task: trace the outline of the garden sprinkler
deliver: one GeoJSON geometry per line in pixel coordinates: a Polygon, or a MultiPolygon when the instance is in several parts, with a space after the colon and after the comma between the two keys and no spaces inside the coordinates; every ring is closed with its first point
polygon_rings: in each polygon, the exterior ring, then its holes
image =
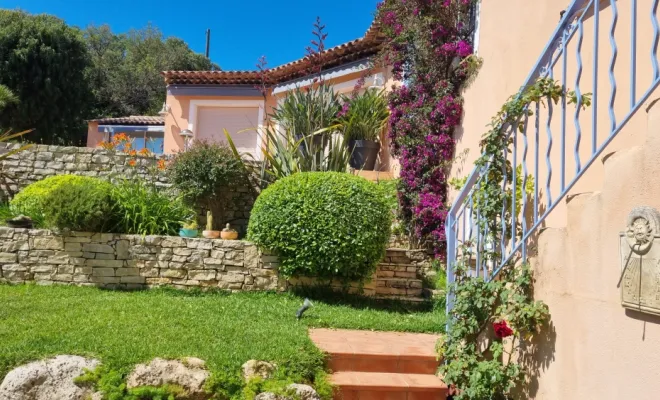
{"type": "Polygon", "coordinates": [[[305,311],[312,307],[313,305],[310,300],[306,298],[301,308],[297,311],[296,316],[296,317],[299,321],[305,311]]]}

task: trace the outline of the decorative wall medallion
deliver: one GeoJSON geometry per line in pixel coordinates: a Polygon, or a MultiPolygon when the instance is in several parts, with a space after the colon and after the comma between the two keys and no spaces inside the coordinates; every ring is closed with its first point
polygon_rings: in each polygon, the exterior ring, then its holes
{"type": "Polygon", "coordinates": [[[652,207],[638,207],[631,212],[628,218],[626,231],[620,234],[620,243],[622,270],[621,288],[622,304],[625,308],[660,315],[660,245],[653,246],[654,239],[660,236],[660,213],[652,207]]]}

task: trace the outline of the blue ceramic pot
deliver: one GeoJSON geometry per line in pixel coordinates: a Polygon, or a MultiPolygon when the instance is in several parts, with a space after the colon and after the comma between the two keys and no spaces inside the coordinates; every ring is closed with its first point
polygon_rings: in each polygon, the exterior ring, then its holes
{"type": "Polygon", "coordinates": [[[180,229],[179,235],[180,237],[189,238],[196,238],[198,235],[198,230],[194,229],[182,229],[184,228],[180,229]]]}

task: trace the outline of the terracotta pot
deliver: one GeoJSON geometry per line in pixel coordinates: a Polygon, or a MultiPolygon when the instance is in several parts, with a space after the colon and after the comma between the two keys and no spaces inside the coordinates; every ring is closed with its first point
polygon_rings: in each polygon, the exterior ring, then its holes
{"type": "Polygon", "coordinates": [[[238,237],[238,232],[234,231],[222,231],[221,234],[221,238],[225,240],[236,240],[238,237]]]}
{"type": "Polygon", "coordinates": [[[205,238],[211,239],[215,239],[219,238],[221,233],[220,231],[212,230],[205,230],[202,232],[202,236],[205,238]]]}

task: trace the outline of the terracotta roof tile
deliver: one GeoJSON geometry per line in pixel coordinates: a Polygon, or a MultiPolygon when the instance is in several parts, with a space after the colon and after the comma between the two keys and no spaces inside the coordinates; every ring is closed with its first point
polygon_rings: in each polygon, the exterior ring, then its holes
{"type": "Polygon", "coordinates": [[[93,120],[90,122],[96,122],[100,125],[164,125],[164,118],[159,116],[130,116],[128,117],[102,118],[93,120]]]}
{"type": "MultiPolygon", "coordinates": [[[[363,37],[326,50],[322,53],[324,70],[377,54],[383,39],[378,28],[378,23],[374,21],[363,37]]],[[[162,73],[167,84],[192,85],[216,84],[235,85],[254,85],[260,83],[259,71],[244,71],[166,71],[162,73]]],[[[310,66],[310,58],[307,56],[297,60],[268,70],[267,74],[271,83],[275,84],[284,82],[308,75],[308,70],[310,66]]]]}

